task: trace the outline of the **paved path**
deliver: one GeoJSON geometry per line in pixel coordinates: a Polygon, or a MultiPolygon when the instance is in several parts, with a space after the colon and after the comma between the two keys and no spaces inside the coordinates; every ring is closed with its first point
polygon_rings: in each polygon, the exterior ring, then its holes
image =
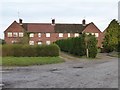
{"type": "Polygon", "coordinates": [[[105,56],[107,55],[105,54],[100,54],[98,55],[96,60],[89,60],[82,58],[82,59],[70,56],[63,53],[61,53],[61,57],[65,59],[66,61],[65,63],[48,65],[35,66],[23,67],[15,67],[17,68],[9,67],[4,67],[3,70],[8,72],[3,72],[3,84],[5,84],[4,88],[117,88],[118,86],[118,59],[114,57],[105,56]]]}

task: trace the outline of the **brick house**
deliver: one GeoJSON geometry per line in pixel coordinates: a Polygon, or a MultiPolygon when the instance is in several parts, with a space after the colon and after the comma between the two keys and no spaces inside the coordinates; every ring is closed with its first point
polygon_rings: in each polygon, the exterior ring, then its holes
{"type": "Polygon", "coordinates": [[[18,24],[15,20],[4,32],[4,36],[5,36],[4,38],[6,43],[9,44],[16,43],[20,41],[20,39],[24,37],[24,31],[26,31],[29,35],[29,42],[28,42],[30,45],[39,44],[39,45],[44,44],[48,44],[48,45],[53,42],[57,40],[62,39],[73,37],[77,37],[81,34],[84,33],[88,34],[90,33],[96,37],[98,41],[98,42],[97,46],[100,47],[102,46],[101,41],[102,43],[102,33],[93,22],[92,22],[88,24],[87,25],[85,20],[82,21],[82,24],[67,24],[59,23],[55,23],[55,18],[54,20],[53,18],[51,23],[23,23],[21,18],[20,20],[19,18],[19,22],[18,24]]]}

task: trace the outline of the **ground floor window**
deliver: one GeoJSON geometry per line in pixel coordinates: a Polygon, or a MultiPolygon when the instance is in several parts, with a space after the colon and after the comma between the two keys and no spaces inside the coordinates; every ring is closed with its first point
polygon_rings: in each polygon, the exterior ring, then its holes
{"type": "Polygon", "coordinates": [[[79,37],[79,33],[75,33],[74,36],[75,37],[79,37]]]}
{"type": "Polygon", "coordinates": [[[70,33],[68,33],[68,37],[70,37],[70,33]]]}
{"type": "Polygon", "coordinates": [[[51,42],[50,41],[46,41],[46,44],[49,45],[50,45],[51,42]]]}
{"type": "Polygon", "coordinates": [[[34,45],[34,41],[29,41],[29,45],[34,45]]]}
{"type": "Polygon", "coordinates": [[[42,42],[40,41],[39,40],[38,45],[42,45],[42,42]]]}
{"type": "Polygon", "coordinates": [[[13,43],[11,44],[14,44],[18,42],[15,40],[10,41],[13,43]]]}

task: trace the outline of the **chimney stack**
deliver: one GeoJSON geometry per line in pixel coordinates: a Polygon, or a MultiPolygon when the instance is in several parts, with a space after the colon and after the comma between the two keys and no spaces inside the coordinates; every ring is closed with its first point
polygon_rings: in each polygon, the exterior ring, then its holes
{"type": "Polygon", "coordinates": [[[19,24],[22,25],[22,19],[19,19],[19,24]]]}
{"type": "Polygon", "coordinates": [[[87,20],[83,19],[82,24],[84,26],[86,26],[86,21],[87,20]]]}
{"type": "Polygon", "coordinates": [[[55,19],[52,19],[52,25],[55,25],[55,19]]]}

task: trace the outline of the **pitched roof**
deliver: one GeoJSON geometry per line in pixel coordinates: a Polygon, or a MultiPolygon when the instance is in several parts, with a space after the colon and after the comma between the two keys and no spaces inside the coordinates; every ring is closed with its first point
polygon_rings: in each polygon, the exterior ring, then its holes
{"type": "Polygon", "coordinates": [[[19,22],[18,24],[15,20],[4,32],[8,31],[12,32],[10,31],[13,31],[13,29],[17,31],[21,31],[25,29],[20,25],[19,26],[19,22]]]}
{"type": "Polygon", "coordinates": [[[28,32],[54,32],[54,26],[49,23],[24,23],[23,26],[28,32]]]}
{"type": "Polygon", "coordinates": [[[81,33],[87,25],[85,26],[84,26],[81,24],[56,24],[55,27],[55,32],[70,32],[74,33],[77,32],[81,33]]]}

